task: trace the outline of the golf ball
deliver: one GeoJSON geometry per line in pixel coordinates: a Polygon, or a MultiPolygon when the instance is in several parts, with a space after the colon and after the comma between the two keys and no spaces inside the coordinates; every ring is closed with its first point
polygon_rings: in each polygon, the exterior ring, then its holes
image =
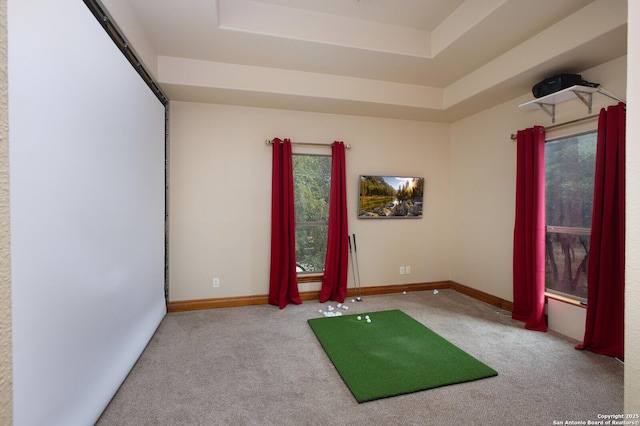
{"type": "Polygon", "coordinates": [[[366,314],[365,319],[369,320],[371,318],[367,315],[366,314]]]}
{"type": "Polygon", "coordinates": [[[338,303],[337,306],[339,308],[343,305],[340,303],[338,303]]]}
{"type": "Polygon", "coordinates": [[[355,303],[355,299],[352,299],[351,302],[354,303],[355,303]]]}
{"type": "Polygon", "coordinates": [[[347,306],[343,306],[344,309],[347,310],[350,308],[347,306]]]}
{"type": "Polygon", "coordinates": [[[357,316],[357,320],[359,321],[363,318],[361,316],[357,316]]]}
{"type": "Polygon", "coordinates": [[[366,322],[369,323],[371,323],[371,319],[367,318],[366,322]]]}
{"type": "Polygon", "coordinates": [[[406,291],[402,291],[404,292],[402,293],[406,295],[408,293],[406,291]]]}

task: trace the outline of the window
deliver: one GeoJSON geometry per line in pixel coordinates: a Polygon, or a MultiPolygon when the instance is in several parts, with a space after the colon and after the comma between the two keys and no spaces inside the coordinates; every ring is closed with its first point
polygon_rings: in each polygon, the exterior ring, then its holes
{"type": "Polygon", "coordinates": [[[329,201],[331,174],[331,164],[332,160],[330,155],[317,155],[293,154],[293,168],[296,232],[296,260],[298,273],[323,273],[327,241],[329,201]]]}
{"type": "Polygon", "coordinates": [[[587,269],[593,199],[596,146],[596,132],[546,142],[545,148],[545,167],[546,249],[545,273],[546,289],[585,300],[587,296],[587,269]]]}

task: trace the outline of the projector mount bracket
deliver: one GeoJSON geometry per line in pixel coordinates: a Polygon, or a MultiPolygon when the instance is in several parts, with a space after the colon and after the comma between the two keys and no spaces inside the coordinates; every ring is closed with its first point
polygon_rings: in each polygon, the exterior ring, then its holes
{"type": "Polygon", "coordinates": [[[556,111],[556,105],[576,98],[580,99],[588,109],[588,114],[592,114],[592,109],[593,93],[600,92],[612,98],[612,96],[602,92],[596,87],[576,85],[536,99],[520,105],[520,107],[531,108],[539,108],[546,112],[552,119],[552,123],[555,123],[556,111]]]}

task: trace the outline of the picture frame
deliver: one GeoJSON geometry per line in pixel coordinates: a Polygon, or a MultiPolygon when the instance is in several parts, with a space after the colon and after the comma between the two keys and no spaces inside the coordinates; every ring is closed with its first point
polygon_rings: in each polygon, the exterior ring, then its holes
{"type": "Polygon", "coordinates": [[[424,203],[424,192],[425,178],[416,176],[359,175],[358,204],[358,219],[422,219],[424,203]]]}

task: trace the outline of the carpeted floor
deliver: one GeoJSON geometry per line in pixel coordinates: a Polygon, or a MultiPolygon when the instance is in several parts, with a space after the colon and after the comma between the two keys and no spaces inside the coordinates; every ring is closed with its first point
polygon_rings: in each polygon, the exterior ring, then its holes
{"type": "Polygon", "coordinates": [[[324,352],[307,323],[308,319],[322,316],[318,311],[329,306],[310,300],[299,306],[291,305],[283,310],[267,305],[168,314],[134,368],[96,425],[444,425],[552,425],[554,421],[598,420],[597,414],[614,414],[623,412],[623,365],[618,360],[574,349],[575,342],[553,333],[541,333],[524,330],[521,323],[511,320],[508,313],[451,290],[441,290],[438,294],[419,292],[366,297],[363,302],[348,303],[350,313],[392,309],[400,309],[454,344],[499,372],[497,377],[358,404],[324,352]]]}

